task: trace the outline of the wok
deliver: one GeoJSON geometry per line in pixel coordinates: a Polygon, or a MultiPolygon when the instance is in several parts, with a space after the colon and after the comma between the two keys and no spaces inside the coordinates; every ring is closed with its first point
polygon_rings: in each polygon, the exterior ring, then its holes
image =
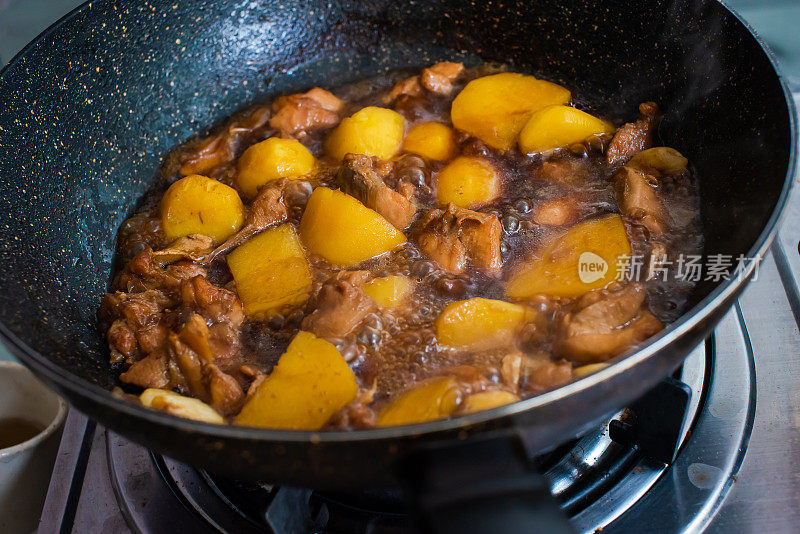
{"type": "Polygon", "coordinates": [[[750,259],[742,276],[726,281],[701,281],[692,295],[688,312],[637,351],[617,357],[609,368],[533,398],[493,410],[430,423],[362,431],[298,432],[209,425],[154,412],[110,396],[117,377],[96,327],[96,308],[110,281],[117,229],[155,178],[163,155],[173,146],[253,101],[319,84],[332,86],[401,67],[421,67],[442,59],[498,61],[584,91],[611,105],[610,111],[634,117],[638,103],[652,99],[664,108],[659,140],[687,155],[699,178],[706,253],[761,258],[769,246],[792,181],[796,144],[793,105],[770,57],[743,21],[714,1],[514,1],[489,3],[454,1],[250,1],[95,0],[69,14],[28,45],[0,74],[0,318],[3,341],[15,355],[77,408],[122,435],[169,456],[233,477],[319,488],[345,488],[394,485],[400,477],[432,506],[448,507],[447,486],[464,487],[505,470],[515,473],[493,496],[530,488],[507,459],[539,452],[577,434],[629,403],[673,371],[730,307],[756,266],[750,259]],[[461,454],[439,454],[428,445],[449,447],[461,442],[461,454]]]}

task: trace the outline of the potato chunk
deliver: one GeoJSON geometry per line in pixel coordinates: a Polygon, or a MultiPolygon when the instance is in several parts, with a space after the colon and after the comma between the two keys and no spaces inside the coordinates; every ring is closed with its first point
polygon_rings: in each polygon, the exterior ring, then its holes
{"type": "Polygon", "coordinates": [[[581,223],[571,228],[564,234],[553,238],[532,258],[525,262],[513,272],[507,284],[506,293],[510,298],[523,299],[538,294],[543,294],[555,297],[574,298],[594,289],[603,287],[615,279],[620,268],[620,257],[629,256],[631,250],[625,227],[620,216],[615,214],[581,223]]]}
{"type": "Polygon", "coordinates": [[[167,238],[171,241],[192,234],[200,234],[210,237],[216,242],[220,242],[236,232],[244,222],[244,208],[238,193],[232,188],[218,181],[199,175],[191,175],[178,180],[170,186],[161,201],[160,210],[162,225],[167,238]]]}
{"type": "Polygon", "coordinates": [[[513,345],[514,336],[525,324],[535,318],[535,311],[524,306],[503,301],[481,298],[473,298],[468,300],[454,302],[446,306],[435,322],[437,338],[441,344],[464,349],[479,350],[513,345]]]}
{"type": "Polygon", "coordinates": [[[463,208],[474,208],[492,201],[500,194],[500,182],[497,172],[489,162],[481,158],[462,156],[449,163],[439,174],[437,180],[437,199],[443,206],[451,203],[463,208]]]}
{"type": "Polygon", "coordinates": [[[309,264],[294,228],[291,224],[284,224],[279,227],[267,230],[247,241],[232,251],[227,257],[227,261],[234,278],[238,294],[244,305],[245,313],[249,316],[264,317],[273,312],[304,303],[307,299],[311,290],[312,278],[309,264]]]}
{"type": "Polygon", "coordinates": [[[298,179],[310,173],[315,165],[315,159],[305,146],[296,140],[272,137],[248,147],[238,161],[237,183],[246,196],[252,197],[256,195],[259,187],[270,181],[281,178],[298,179]]]}
{"type": "Polygon", "coordinates": [[[497,390],[492,391],[485,391],[472,394],[466,397],[462,406],[459,412],[466,414],[491,409],[518,401],[520,397],[507,391],[497,390]]]}
{"type": "Polygon", "coordinates": [[[378,426],[391,426],[426,422],[450,416],[458,407],[461,401],[461,393],[456,380],[452,377],[441,377],[426,381],[397,398],[382,411],[376,421],[378,426]]]}
{"type": "Polygon", "coordinates": [[[520,149],[523,153],[528,154],[543,152],[581,142],[593,135],[614,133],[614,127],[609,123],[573,107],[562,105],[553,105],[540,109],[532,114],[520,133],[519,142],[520,149]]]}
{"type": "Polygon", "coordinates": [[[398,153],[403,139],[405,121],[403,116],[392,110],[370,106],[360,110],[350,117],[343,119],[339,125],[333,130],[324,143],[325,152],[337,160],[342,160],[347,153],[361,154],[387,160],[398,153]]]}
{"type": "Polygon", "coordinates": [[[557,104],[566,104],[571,98],[570,90],[556,84],[518,73],[501,73],[476,79],[467,84],[454,100],[451,109],[451,120],[455,127],[483,141],[493,148],[505,151],[513,147],[521,130],[533,112],[546,106],[557,104]]]}
{"type": "Polygon", "coordinates": [[[413,284],[406,276],[392,275],[386,277],[376,278],[365,284],[362,287],[363,292],[373,300],[379,307],[386,308],[393,308],[399,306],[409,296],[413,289],[413,284]]]}
{"type": "Polygon", "coordinates": [[[170,390],[152,388],[148,388],[139,397],[141,403],[145,406],[154,409],[160,410],[177,416],[204,422],[216,424],[225,424],[225,419],[210,406],[196,398],[186,397],[170,390]]]}
{"type": "Polygon", "coordinates": [[[301,331],[294,338],[272,372],[255,390],[235,420],[235,424],[271,428],[317,430],[324,426],[332,416],[355,398],[358,392],[356,377],[339,352],[332,344],[309,333],[301,331]]]}
{"type": "Polygon", "coordinates": [[[300,236],[310,252],[318,255],[335,264],[347,266],[355,265],[375,256],[388,252],[406,241],[406,237],[378,213],[368,208],[354,198],[342,192],[323,187],[317,187],[309,199],[299,227],[300,236]]]}
{"type": "Polygon", "coordinates": [[[407,134],[404,142],[403,151],[417,154],[432,160],[446,161],[453,157],[457,149],[453,130],[446,125],[434,122],[426,122],[414,126],[407,134]]]}

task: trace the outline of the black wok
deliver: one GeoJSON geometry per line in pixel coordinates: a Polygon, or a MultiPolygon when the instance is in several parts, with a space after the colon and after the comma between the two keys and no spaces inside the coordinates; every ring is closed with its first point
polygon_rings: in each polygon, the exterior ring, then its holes
{"type": "Polygon", "coordinates": [[[444,421],[355,432],[290,432],[207,425],[151,411],[110,396],[116,377],[96,326],[95,312],[111,276],[116,230],[151,183],[167,150],[253,100],[319,84],[331,86],[400,67],[419,67],[444,59],[500,61],[581,90],[613,105],[612,111],[633,116],[640,101],[655,100],[665,110],[659,140],[687,155],[699,175],[706,253],[761,258],[771,241],[792,180],[795,154],[794,111],[771,58],[744,24],[719,3],[702,1],[515,1],[486,4],[457,1],[196,1],[152,0],[148,2],[96,0],[68,15],[26,48],[0,74],[0,332],[14,354],[80,410],[127,437],[170,456],[231,476],[322,488],[395,484],[398,461],[417,445],[489,436],[513,436],[532,454],[578,433],[637,397],[675,369],[733,303],[755,266],[749,261],[745,276],[722,282],[700,282],[691,298],[691,309],[637,352],[618,357],[612,367],[543,395],[505,407],[444,421]]]}

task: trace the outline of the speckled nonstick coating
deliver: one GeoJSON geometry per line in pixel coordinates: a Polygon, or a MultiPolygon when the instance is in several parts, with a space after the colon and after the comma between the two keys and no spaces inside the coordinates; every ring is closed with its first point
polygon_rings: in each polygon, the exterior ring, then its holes
{"type": "Polygon", "coordinates": [[[743,23],[716,2],[518,1],[477,2],[335,1],[121,1],[97,0],[68,15],[31,44],[0,73],[0,331],[15,354],[75,406],[120,433],[168,455],[236,477],[319,487],[391,484],[395,459],[416,442],[467,436],[491,428],[520,433],[530,450],[540,450],[576,433],[637,396],[674,369],[730,306],[743,281],[699,284],[692,301],[694,308],[633,356],[597,374],[528,401],[457,419],[397,428],[319,434],[209,426],[146,410],[110,397],[115,377],[107,365],[107,349],[96,329],[96,310],[111,276],[116,230],[154,179],[166,151],[255,100],[318,84],[331,86],[399,67],[421,67],[442,59],[502,61],[595,95],[633,118],[638,102],[654,99],[665,111],[659,137],[689,157],[701,178],[702,213],[709,254],[762,254],[770,242],[790,185],[794,159],[794,114],[771,60],[743,23]]]}

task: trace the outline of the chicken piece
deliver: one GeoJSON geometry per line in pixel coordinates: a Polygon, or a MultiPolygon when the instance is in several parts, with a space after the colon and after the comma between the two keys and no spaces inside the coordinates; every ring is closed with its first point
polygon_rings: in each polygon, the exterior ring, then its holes
{"type": "Polygon", "coordinates": [[[114,364],[124,360],[133,358],[136,354],[138,349],[138,342],[134,331],[124,319],[116,319],[110,326],[107,332],[106,336],[111,352],[111,363],[114,364]]]}
{"type": "Polygon", "coordinates": [[[214,357],[214,362],[226,369],[235,359],[238,356],[241,344],[240,339],[240,326],[227,322],[220,322],[209,326],[209,346],[214,357]]]}
{"type": "Polygon", "coordinates": [[[157,388],[161,389],[170,387],[170,378],[168,370],[167,358],[163,352],[159,352],[150,355],[145,358],[134,363],[124,372],[120,376],[120,381],[144,388],[157,388]]]}
{"type": "Polygon", "coordinates": [[[300,139],[304,137],[311,131],[335,126],[340,120],[339,114],[344,107],[344,102],[331,93],[323,89],[316,87],[307,92],[278,98],[272,105],[274,114],[269,122],[270,126],[280,132],[281,137],[288,138],[294,137],[300,139]]]}
{"type": "Polygon", "coordinates": [[[489,273],[498,273],[501,267],[500,240],[502,228],[496,215],[477,212],[449,204],[445,210],[435,209],[426,213],[419,226],[418,242],[421,250],[440,265],[442,269],[455,274],[463,272],[468,258],[477,267],[489,273]]]}
{"type": "Polygon", "coordinates": [[[468,394],[484,391],[492,383],[479,368],[472,365],[456,365],[458,366],[446,367],[441,369],[435,374],[443,376],[450,376],[456,378],[463,393],[468,394]]]}
{"type": "Polygon", "coordinates": [[[180,339],[194,351],[196,352],[202,361],[209,362],[214,362],[214,355],[210,346],[209,331],[205,319],[197,313],[193,313],[189,318],[182,328],[179,335],[180,339]]]}
{"type": "Polygon", "coordinates": [[[232,415],[240,408],[244,400],[244,393],[238,382],[231,376],[221,371],[218,366],[213,363],[203,360],[197,353],[176,334],[172,333],[169,336],[169,348],[167,352],[169,358],[178,368],[183,380],[177,386],[193,396],[209,404],[216,410],[224,415],[232,415]]]}
{"type": "Polygon", "coordinates": [[[259,190],[258,194],[250,206],[244,224],[241,229],[199,260],[203,264],[208,264],[221,254],[226,253],[242,244],[250,238],[264,230],[287,220],[289,215],[284,197],[284,193],[289,186],[290,182],[287,178],[270,182],[259,190]]]}
{"type": "Polygon", "coordinates": [[[186,306],[195,310],[205,318],[215,323],[224,322],[238,328],[244,320],[244,314],[242,304],[238,297],[235,293],[209,283],[204,277],[198,276],[188,280],[183,281],[181,285],[181,294],[183,301],[186,306]]]}
{"type": "Polygon", "coordinates": [[[654,102],[646,102],[639,105],[640,118],[635,122],[626,124],[619,128],[610,142],[606,151],[606,159],[609,165],[625,163],[637,153],[651,146],[653,141],[654,131],[658,121],[659,109],[654,102]]]}
{"type": "Polygon", "coordinates": [[[548,161],[544,162],[534,176],[547,180],[551,182],[575,185],[582,183],[589,174],[588,169],[585,164],[580,161],[569,159],[559,159],[561,160],[548,161]]]}
{"type": "Polygon", "coordinates": [[[179,260],[163,267],[160,262],[163,258],[158,258],[151,248],[147,248],[131,260],[117,278],[115,285],[129,292],[145,292],[149,290],[165,290],[170,292],[179,288],[182,281],[197,276],[206,276],[206,271],[203,266],[190,260],[179,260]]]}
{"type": "Polygon", "coordinates": [[[162,267],[181,260],[200,261],[213,247],[213,241],[210,237],[200,234],[194,234],[181,237],[172,242],[167,248],[152,252],[151,257],[156,264],[162,267]]]}
{"type": "Polygon", "coordinates": [[[392,189],[385,183],[380,171],[385,169],[381,168],[379,159],[357,154],[347,154],[338,173],[338,181],[343,191],[358,199],[366,206],[376,211],[397,228],[402,230],[408,227],[416,214],[416,208],[406,196],[392,189]]]}
{"type": "Polygon", "coordinates": [[[179,334],[180,340],[195,352],[199,357],[203,365],[213,364],[227,368],[233,361],[235,356],[239,353],[240,343],[238,328],[228,322],[220,322],[209,327],[204,318],[197,313],[193,313],[183,326],[179,334]]]}
{"type": "Polygon", "coordinates": [[[624,215],[638,220],[654,234],[660,234],[664,232],[668,216],[661,201],[658,197],[655,189],[652,184],[657,184],[657,179],[640,171],[624,166],[617,170],[614,175],[614,185],[619,206],[624,215]]]}
{"type": "Polygon", "coordinates": [[[241,136],[249,134],[253,131],[266,125],[271,113],[268,106],[259,106],[228,124],[225,130],[200,141],[194,150],[185,155],[179,172],[184,175],[199,174],[204,175],[216,167],[232,162],[236,156],[236,147],[241,136]]]}
{"type": "Polygon", "coordinates": [[[569,381],[572,377],[572,364],[564,360],[557,361],[545,361],[535,368],[531,370],[527,377],[529,389],[540,390],[553,388],[569,381]]]}
{"type": "Polygon", "coordinates": [[[209,398],[208,392],[203,377],[202,362],[197,354],[174,333],[170,333],[168,340],[168,355],[178,368],[184,380],[184,386],[188,393],[204,402],[208,402],[209,398]]]}
{"type": "Polygon", "coordinates": [[[420,76],[413,76],[396,83],[388,94],[384,95],[383,100],[382,98],[384,104],[388,105],[394,102],[402,96],[420,96],[423,91],[422,87],[420,84],[420,76]]]}
{"type": "Polygon", "coordinates": [[[537,391],[551,388],[569,381],[572,376],[572,365],[564,360],[552,361],[547,353],[541,352],[534,355],[528,355],[515,351],[505,356],[501,363],[501,377],[503,382],[512,392],[517,393],[522,390],[537,391]]]}
{"type": "Polygon", "coordinates": [[[165,345],[168,338],[169,330],[163,322],[141,328],[136,333],[136,340],[142,353],[147,354],[153,353],[165,345]]]}
{"type": "Polygon", "coordinates": [[[388,94],[383,97],[384,104],[389,105],[404,96],[414,97],[421,96],[425,90],[442,95],[449,95],[453,88],[452,82],[464,71],[463,63],[447,62],[441,62],[422,70],[420,74],[407,78],[396,83],[388,94]]]}
{"type": "Polygon", "coordinates": [[[101,304],[100,315],[102,319],[112,319],[121,318],[134,330],[156,324],[161,320],[163,310],[173,304],[174,300],[160,291],[152,289],[137,293],[128,293],[120,292],[110,293],[105,295],[101,304]]]}
{"type": "Polygon", "coordinates": [[[496,215],[477,212],[459,208],[457,212],[461,223],[461,234],[460,238],[466,249],[470,259],[478,268],[490,273],[500,272],[501,266],[501,255],[500,246],[502,227],[496,215]]]}
{"type": "Polygon", "coordinates": [[[577,216],[577,206],[579,205],[574,199],[567,197],[560,197],[541,202],[537,207],[532,217],[533,221],[540,225],[561,226],[573,222],[577,216]]]}
{"type": "Polygon", "coordinates": [[[227,135],[227,131],[205,138],[199,145],[195,151],[190,154],[182,164],[179,171],[184,175],[199,174],[205,174],[214,168],[223,164],[231,162],[234,158],[234,149],[232,139],[227,135]]]}
{"type": "Polygon", "coordinates": [[[452,82],[463,72],[464,68],[463,63],[447,62],[441,62],[422,70],[420,77],[420,84],[426,89],[432,92],[443,95],[449,95],[452,91],[453,87],[452,82]]]}
{"type": "Polygon", "coordinates": [[[369,405],[373,401],[377,383],[373,383],[372,388],[365,390],[360,390],[356,398],[345,406],[331,418],[326,427],[333,429],[370,428],[375,426],[376,422],[375,413],[369,405]]]}
{"type": "Polygon", "coordinates": [[[460,232],[457,226],[442,221],[429,226],[419,234],[418,241],[420,250],[433,260],[444,270],[456,274],[463,272],[466,266],[467,260],[466,248],[459,239],[460,232]]]}
{"type": "Polygon", "coordinates": [[[623,352],[661,330],[664,326],[644,305],[646,294],[644,286],[635,283],[610,289],[603,289],[590,292],[577,299],[556,321],[556,353],[572,361],[583,363],[603,362],[623,352]]]}
{"type": "Polygon", "coordinates": [[[341,272],[327,280],[322,286],[315,299],[313,312],[305,318],[302,324],[303,329],[325,339],[332,340],[340,340],[355,329],[376,307],[375,302],[362,291],[360,286],[370,277],[369,271],[355,271],[353,272],[341,272]]]}
{"type": "Polygon", "coordinates": [[[101,325],[108,325],[106,336],[111,354],[111,363],[123,361],[134,362],[144,356],[156,351],[165,344],[167,329],[162,323],[166,308],[174,304],[174,300],[158,290],[147,290],[139,293],[127,293],[119,292],[106,294],[101,304],[99,315],[101,325]]]}
{"type": "Polygon", "coordinates": [[[209,403],[216,411],[225,416],[230,416],[238,412],[243,404],[245,397],[244,391],[236,379],[230,375],[223,372],[214,364],[210,363],[203,363],[203,379],[208,392],[209,403]]]}

